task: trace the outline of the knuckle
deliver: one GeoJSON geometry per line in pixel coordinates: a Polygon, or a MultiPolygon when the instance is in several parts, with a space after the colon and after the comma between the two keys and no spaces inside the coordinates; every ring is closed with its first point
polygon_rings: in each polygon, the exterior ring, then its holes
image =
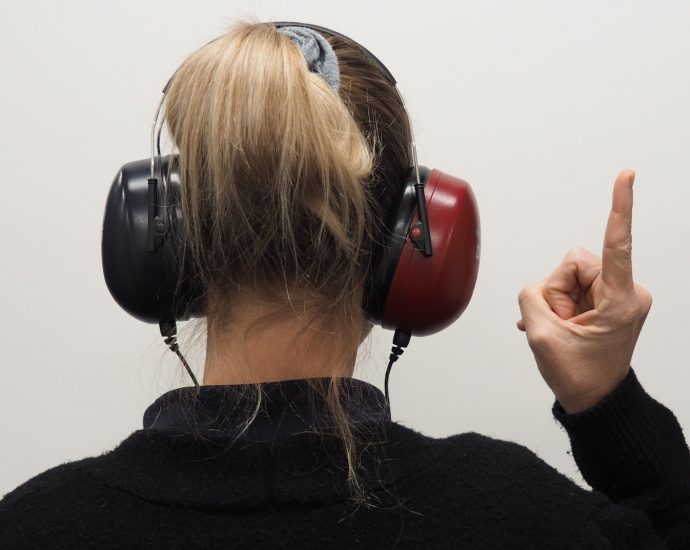
{"type": "Polygon", "coordinates": [[[637,321],[642,315],[642,309],[640,305],[636,302],[629,305],[622,311],[621,310],[620,318],[623,324],[631,324],[637,321]]]}
{"type": "Polygon", "coordinates": [[[632,242],[630,241],[626,241],[625,243],[620,246],[620,252],[621,254],[626,260],[631,259],[632,255],[632,242]]]}
{"type": "Polygon", "coordinates": [[[620,312],[618,316],[619,320],[622,325],[631,325],[637,323],[639,319],[647,314],[643,305],[639,301],[635,300],[635,301],[625,306],[620,312]]]}
{"type": "Polygon", "coordinates": [[[523,304],[523,303],[528,301],[534,296],[535,292],[535,287],[538,285],[530,285],[525,287],[519,292],[518,296],[518,300],[519,304],[523,304]]]}
{"type": "Polygon", "coordinates": [[[588,269],[596,265],[601,265],[601,259],[585,248],[577,246],[571,249],[570,250],[565,257],[559,269],[565,268],[571,270],[588,269]]]}
{"type": "Polygon", "coordinates": [[[649,310],[653,304],[653,297],[650,292],[646,292],[645,299],[645,305],[648,312],[649,310]]]}
{"type": "Polygon", "coordinates": [[[630,260],[632,257],[632,241],[629,239],[622,243],[605,243],[604,248],[607,249],[622,259],[626,260],[630,260]]]}
{"type": "Polygon", "coordinates": [[[534,328],[526,332],[527,336],[528,344],[533,348],[542,348],[548,345],[550,339],[550,335],[548,331],[542,328],[534,328]]]}
{"type": "Polygon", "coordinates": [[[649,311],[653,302],[653,298],[650,292],[646,288],[636,285],[635,288],[643,312],[646,313],[649,311]]]}
{"type": "Polygon", "coordinates": [[[567,259],[574,261],[580,260],[592,254],[586,249],[580,246],[576,246],[571,248],[566,256],[567,259]]]}

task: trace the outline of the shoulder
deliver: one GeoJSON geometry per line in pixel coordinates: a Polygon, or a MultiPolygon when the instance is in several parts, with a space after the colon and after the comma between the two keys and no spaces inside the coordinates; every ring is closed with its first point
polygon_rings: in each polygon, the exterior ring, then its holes
{"type": "Polygon", "coordinates": [[[450,536],[469,537],[476,531],[485,529],[488,537],[492,537],[498,547],[540,548],[546,541],[562,541],[565,547],[628,547],[620,541],[648,541],[646,548],[658,548],[659,544],[644,513],[615,505],[606,495],[585,489],[544,461],[530,449],[516,442],[497,439],[474,431],[441,438],[429,437],[400,425],[394,425],[389,430],[393,462],[398,470],[401,495],[405,495],[405,505],[419,514],[446,520],[450,536]]]}
{"type": "Polygon", "coordinates": [[[441,438],[430,437],[398,424],[389,431],[396,441],[391,446],[393,457],[407,473],[418,478],[420,474],[424,476],[423,483],[426,487],[435,486],[437,490],[448,493],[471,487],[487,495],[518,494],[526,498],[530,495],[540,500],[561,499],[571,500],[574,505],[588,499],[591,493],[547,463],[530,449],[516,442],[498,439],[475,432],[468,432],[441,438]]]}
{"type": "Polygon", "coordinates": [[[550,467],[530,449],[516,442],[498,439],[475,432],[467,432],[439,438],[425,435],[415,430],[397,423],[392,423],[388,431],[393,449],[397,447],[407,450],[411,447],[417,447],[429,449],[430,453],[435,459],[450,460],[454,459],[477,460],[485,464],[493,469],[509,462],[533,463],[550,467]]]}
{"type": "Polygon", "coordinates": [[[0,533],[2,533],[3,548],[38,547],[46,547],[70,534],[78,533],[79,519],[89,517],[89,510],[96,505],[102,487],[85,473],[85,466],[95,458],[87,458],[80,460],[66,463],[49,469],[25,482],[4,496],[0,501],[0,533]]]}
{"type": "Polygon", "coordinates": [[[78,461],[65,463],[51,468],[26,481],[4,496],[0,501],[0,515],[8,512],[18,506],[30,505],[33,501],[42,501],[54,495],[62,495],[66,488],[81,484],[87,480],[82,466],[90,459],[83,459],[78,461]]]}

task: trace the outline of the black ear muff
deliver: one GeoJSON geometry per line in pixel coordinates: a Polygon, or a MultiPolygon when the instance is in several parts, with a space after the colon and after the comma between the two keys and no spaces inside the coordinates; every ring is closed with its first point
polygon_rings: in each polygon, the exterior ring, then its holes
{"type": "Polygon", "coordinates": [[[180,281],[179,252],[181,248],[184,228],[179,207],[179,181],[175,155],[154,158],[160,180],[155,193],[160,220],[153,227],[153,251],[149,247],[149,195],[150,159],[132,162],[124,165],[114,179],[108,197],[105,210],[102,239],[102,265],[107,286],[115,301],[127,312],[141,321],[152,323],[186,319],[200,312],[194,308],[199,292],[192,280],[180,281]]]}

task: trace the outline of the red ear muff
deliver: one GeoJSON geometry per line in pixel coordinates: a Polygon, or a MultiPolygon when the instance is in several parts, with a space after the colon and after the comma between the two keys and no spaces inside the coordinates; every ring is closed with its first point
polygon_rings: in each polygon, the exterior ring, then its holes
{"type": "Polygon", "coordinates": [[[393,209],[393,216],[388,225],[388,236],[374,268],[374,298],[367,303],[367,311],[372,321],[380,323],[384,328],[401,329],[418,336],[428,335],[442,330],[454,322],[469,304],[477,278],[480,254],[480,227],[478,210],[472,190],[467,182],[436,170],[429,171],[420,167],[425,182],[425,194],[433,254],[425,257],[422,251],[422,242],[414,193],[414,178],[408,177],[393,209]]]}

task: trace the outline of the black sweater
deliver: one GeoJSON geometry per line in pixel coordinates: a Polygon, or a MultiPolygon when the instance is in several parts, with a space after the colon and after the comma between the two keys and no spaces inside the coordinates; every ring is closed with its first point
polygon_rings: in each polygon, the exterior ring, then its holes
{"type": "Polygon", "coordinates": [[[632,370],[624,382],[598,405],[582,413],[567,415],[556,400],[551,411],[568,432],[577,464],[594,491],[585,490],[548,465],[525,447],[471,432],[440,439],[427,437],[391,421],[379,390],[356,379],[346,383],[364,398],[350,409],[360,430],[371,441],[362,454],[361,480],[369,496],[370,507],[352,505],[340,445],[337,438],[315,434],[311,429],[314,412],[303,398],[304,380],[266,384],[268,396],[256,421],[242,434],[233,432],[237,412],[235,386],[183,388],[163,394],[145,413],[143,430],[136,431],[109,453],[57,466],[27,481],[0,500],[0,548],[242,548],[322,548],[605,549],[690,549],[690,453],[675,415],[644,392],[632,370]],[[193,394],[193,418],[185,418],[179,406],[193,394]]]}

